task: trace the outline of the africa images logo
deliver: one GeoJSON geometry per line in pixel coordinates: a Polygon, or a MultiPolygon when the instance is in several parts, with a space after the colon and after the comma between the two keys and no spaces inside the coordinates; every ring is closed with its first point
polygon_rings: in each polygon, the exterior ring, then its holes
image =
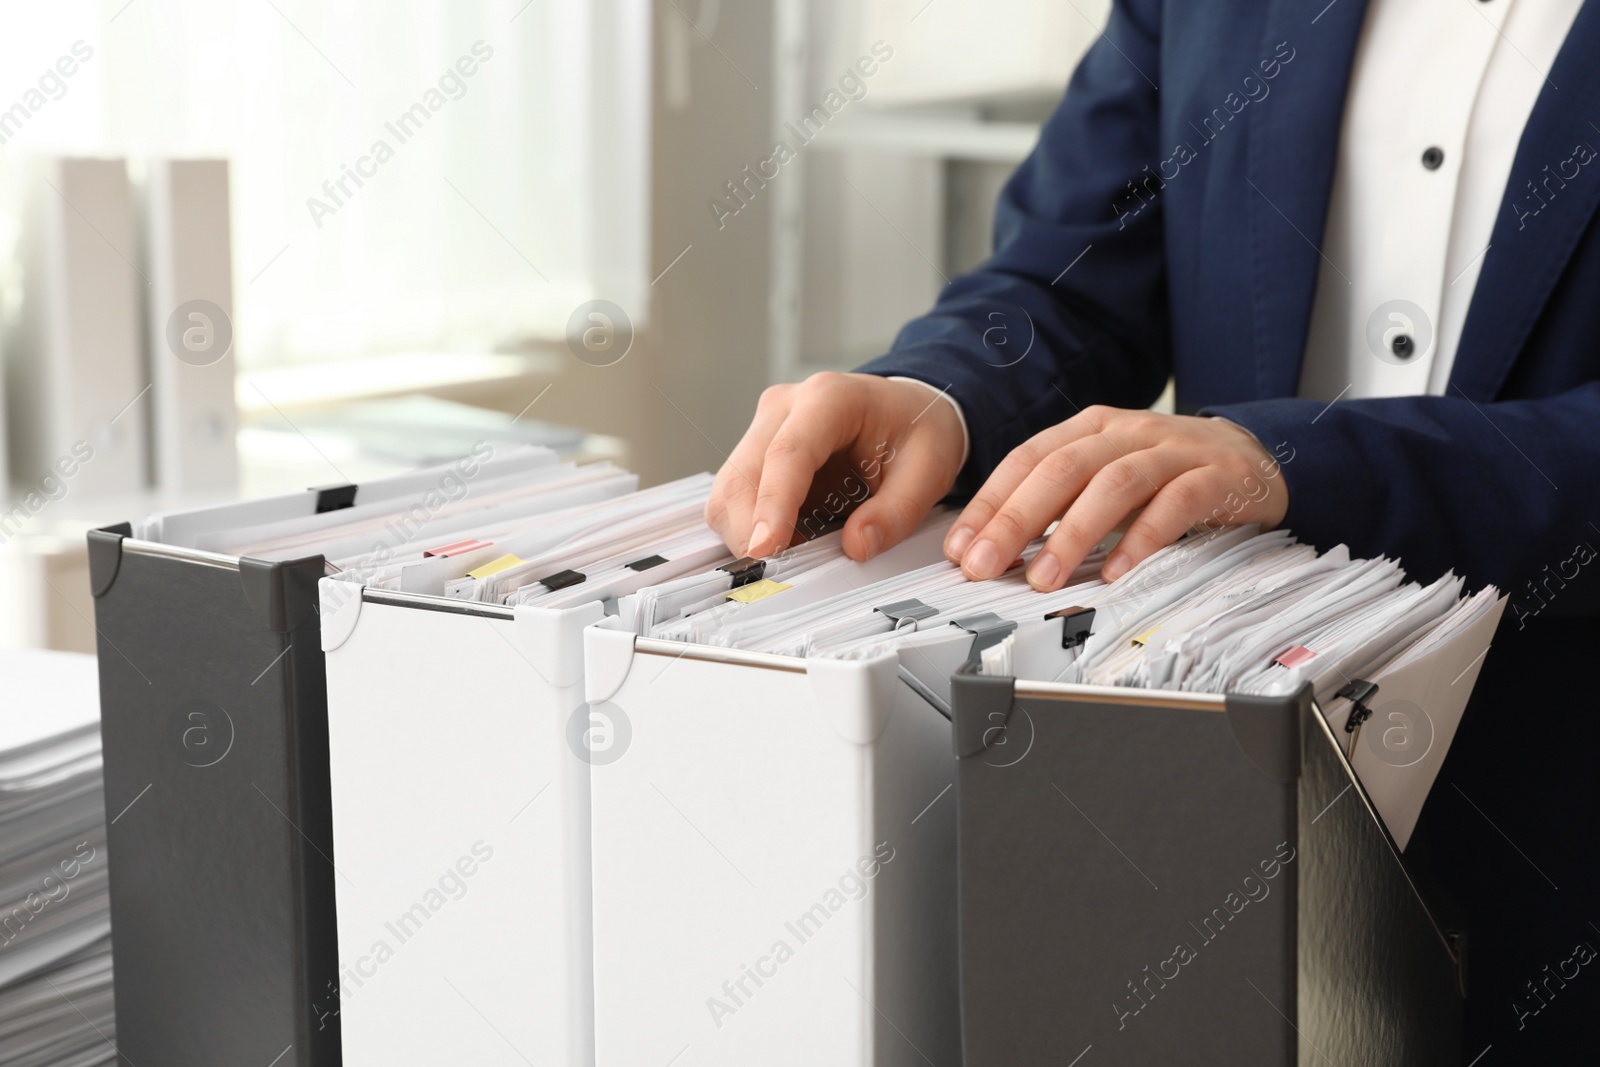
{"type": "Polygon", "coordinates": [[[620,306],[609,300],[595,299],[580,305],[569,316],[566,332],[566,339],[569,350],[582,362],[595,367],[608,367],[620,362],[630,351],[634,336],[631,319],[620,306]]]}
{"type": "Polygon", "coordinates": [[[1425,710],[1411,701],[1396,699],[1382,703],[1375,708],[1371,720],[1363,725],[1361,737],[1364,745],[1379,761],[1396,768],[1410,767],[1421,761],[1431,749],[1435,735],[1433,722],[1425,710]]]}
{"type": "Polygon", "coordinates": [[[570,749],[579,759],[593,766],[604,766],[615,762],[623,756],[631,743],[632,735],[631,721],[626,713],[619,705],[609,701],[593,705],[586,703],[579,704],[568,717],[567,738],[570,749]]]}
{"type": "Polygon", "coordinates": [[[232,339],[231,319],[219,305],[204,299],[187,300],[172,311],[165,326],[164,337],[170,350],[182,361],[194,366],[206,366],[217,362],[226,356],[231,349],[232,339]]]}
{"type": "Polygon", "coordinates": [[[1370,351],[1381,360],[1396,366],[1407,365],[1424,356],[1430,351],[1433,341],[1433,328],[1429,317],[1419,305],[1407,300],[1397,299],[1385,302],[1373,311],[1366,324],[1365,339],[1370,351]]]}
{"type": "Polygon", "coordinates": [[[227,711],[219,706],[194,699],[180,706],[171,719],[170,736],[180,759],[191,767],[206,768],[221,762],[230,752],[235,739],[234,723],[227,711]]]}

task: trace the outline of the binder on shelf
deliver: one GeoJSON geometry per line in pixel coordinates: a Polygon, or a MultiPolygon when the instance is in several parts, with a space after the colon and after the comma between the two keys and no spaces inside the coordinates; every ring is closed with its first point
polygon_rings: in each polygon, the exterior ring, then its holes
{"type": "Polygon", "coordinates": [[[196,1065],[277,1060],[279,1067],[332,1067],[340,1062],[337,1020],[319,1020],[311,1009],[323,982],[336,976],[333,848],[329,810],[325,688],[315,589],[325,567],[321,556],[268,563],[136,539],[127,523],[87,534],[99,662],[118,1045],[126,1061],[138,1064],[196,1065]]]}
{"type": "Polygon", "coordinates": [[[700,1064],[825,1063],[844,1067],[958,1063],[953,775],[948,719],[918,691],[944,692],[957,659],[890,654],[867,660],[805,659],[637,637],[607,621],[584,631],[585,691],[590,710],[614,732],[612,757],[591,767],[596,1053],[599,1067],[670,1060],[689,1049],[700,1064]]]}
{"type": "Polygon", "coordinates": [[[64,483],[77,495],[133,494],[147,485],[148,379],[142,374],[139,285],[133,199],[123,158],[40,157],[28,167],[19,251],[27,281],[27,296],[8,343],[6,400],[13,453],[10,458],[15,484],[64,483]]]}
{"type": "Polygon", "coordinates": [[[1225,696],[1052,683],[983,675],[968,666],[951,681],[957,781],[961,1012],[965,1064],[975,1067],[1091,1055],[1100,1064],[1143,1064],[1165,1059],[1274,1065],[1320,1062],[1458,1064],[1464,974],[1462,933],[1441,929],[1407,871],[1401,852],[1308,686],[1292,697],[1225,696]]]}
{"type": "Polygon", "coordinates": [[[154,483],[163,489],[185,491],[232,490],[238,483],[236,438],[238,422],[235,381],[229,165],[226,159],[150,159],[142,198],[146,261],[151,286],[147,343],[152,400],[154,483]]]}

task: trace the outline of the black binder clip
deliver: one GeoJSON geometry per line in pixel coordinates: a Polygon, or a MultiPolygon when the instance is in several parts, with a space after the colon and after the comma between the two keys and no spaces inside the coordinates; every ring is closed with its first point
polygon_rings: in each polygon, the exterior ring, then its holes
{"type": "Polygon", "coordinates": [[[536,583],[543,585],[550,591],[555,591],[579,584],[586,580],[586,575],[577,571],[568,569],[554,573],[536,583]]]}
{"type": "Polygon", "coordinates": [[[981,653],[986,649],[1002,641],[1016,630],[1016,621],[1004,619],[993,612],[987,611],[953,619],[952,624],[973,634],[973,641],[968,656],[968,663],[981,663],[981,653]]]}
{"type": "Polygon", "coordinates": [[[1063,620],[1062,649],[1081,648],[1091,635],[1097,609],[1071,606],[1049,612],[1045,619],[1059,618],[1063,620]]]}
{"type": "Polygon", "coordinates": [[[668,562],[665,557],[655,554],[627,563],[628,568],[638,572],[644,571],[668,562]]]}
{"type": "Polygon", "coordinates": [[[919,600],[913,598],[875,607],[874,610],[884,615],[891,620],[896,631],[904,629],[917,630],[920,621],[938,614],[937,609],[919,600]]]}
{"type": "Polygon", "coordinates": [[[358,488],[356,484],[347,484],[327,487],[312,487],[317,494],[316,515],[332,511],[353,507],[358,488]]]}
{"type": "Polygon", "coordinates": [[[764,576],[766,560],[743,557],[716,568],[730,574],[732,581],[731,588],[736,589],[759,580],[764,576]]]}
{"type": "Polygon", "coordinates": [[[1336,696],[1349,700],[1352,706],[1344,726],[1344,731],[1351,734],[1350,751],[1353,756],[1361,726],[1373,714],[1369,703],[1378,691],[1379,687],[1374,683],[1364,679],[1353,679],[1336,692],[1336,696]]]}

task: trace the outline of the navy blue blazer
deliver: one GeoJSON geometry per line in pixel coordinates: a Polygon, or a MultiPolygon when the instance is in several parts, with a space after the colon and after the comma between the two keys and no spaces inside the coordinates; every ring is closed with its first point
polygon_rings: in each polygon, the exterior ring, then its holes
{"type": "MultiPolygon", "coordinates": [[[[1513,596],[1512,613],[1540,608],[1538,581],[1586,561],[1580,543],[1600,544],[1600,369],[1600,243],[1591,224],[1600,192],[1600,6],[1581,11],[1526,127],[1467,317],[1446,396],[1323,402],[1295,398],[1315,290],[1345,97],[1366,2],[1314,0],[1118,0],[1103,38],[1089,50],[1033,153],[1010,180],[997,209],[995,254],[978,269],[951,282],[931,312],[905,326],[890,352],[861,369],[946,385],[965,411],[972,437],[971,457],[958,488],[971,491],[1016,444],[1092,403],[1145,408],[1174,376],[1180,411],[1220,414],[1248,428],[1283,461],[1290,506],[1284,525],[1322,548],[1344,541],[1359,555],[1396,554],[1419,579],[1454,568],[1475,583],[1494,582],[1513,596]]],[[[1600,599],[1545,593],[1551,612],[1595,614],[1600,599]]]]}
{"type": "Polygon", "coordinates": [[[1591,667],[1600,648],[1600,584],[1591,565],[1600,542],[1600,238],[1593,225],[1600,181],[1600,2],[1581,9],[1523,132],[1444,396],[1319,401],[1297,399],[1348,83],[1367,0],[1116,0],[1104,36],[1088,51],[1034,151],[1007,185],[997,211],[995,253],[980,268],[949,283],[930,313],[906,325],[890,352],[861,369],[947,386],[967,416],[973,448],[956,490],[968,494],[1022,440],[1092,404],[1147,407],[1173,376],[1180,411],[1219,414],[1249,429],[1279,458],[1290,498],[1285,526],[1322,549],[1344,542],[1359,556],[1396,555],[1419,580],[1453,568],[1474,584],[1497,583],[1513,600],[1405,857],[1449,927],[1465,930],[1470,962],[1465,1064],[1493,1043],[1492,1062],[1551,1062],[1586,1046],[1600,1006],[1600,977],[1530,991],[1581,942],[1599,947],[1600,732],[1591,667]]]}

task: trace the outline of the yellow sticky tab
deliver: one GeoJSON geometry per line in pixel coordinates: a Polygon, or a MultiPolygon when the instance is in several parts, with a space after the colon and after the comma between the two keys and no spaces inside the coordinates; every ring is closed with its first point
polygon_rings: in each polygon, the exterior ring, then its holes
{"type": "Polygon", "coordinates": [[[736,588],[725,594],[725,599],[746,603],[753,603],[790,588],[791,584],[778,582],[771,579],[763,579],[736,588]]]}
{"type": "Polygon", "coordinates": [[[498,573],[523,562],[520,558],[513,554],[506,554],[468,572],[468,577],[479,579],[498,573]]]}
{"type": "Polygon", "coordinates": [[[1144,646],[1153,635],[1159,627],[1153,627],[1130,639],[1131,643],[1136,646],[1144,646]]]}

